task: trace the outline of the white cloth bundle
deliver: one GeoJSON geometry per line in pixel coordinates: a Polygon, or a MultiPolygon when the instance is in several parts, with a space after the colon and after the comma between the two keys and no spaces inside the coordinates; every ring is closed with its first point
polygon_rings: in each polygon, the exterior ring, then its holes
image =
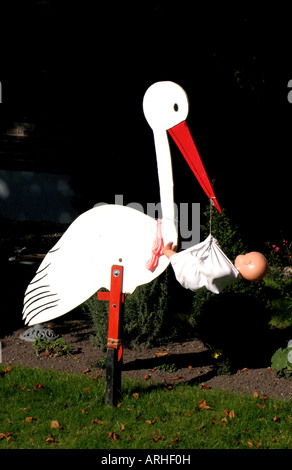
{"type": "Polygon", "coordinates": [[[216,239],[210,234],[204,241],[179,253],[172,255],[170,259],[173,268],[178,282],[185,288],[195,291],[204,288],[214,293],[219,294],[223,288],[235,281],[239,274],[238,271],[221,249],[216,239]]]}

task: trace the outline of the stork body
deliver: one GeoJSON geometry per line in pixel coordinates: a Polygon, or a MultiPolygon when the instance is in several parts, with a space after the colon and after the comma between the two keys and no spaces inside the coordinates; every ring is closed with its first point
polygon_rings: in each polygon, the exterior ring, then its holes
{"type": "MultiPolygon", "coordinates": [[[[105,204],[91,209],[79,216],[70,226],[58,242],[46,255],[25,293],[23,315],[26,324],[31,325],[44,322],[65,314],[85,301],[102,287],[110,289],[111,265],[120,264],[124,266],[123,292],[132,293],[137,286],[150,282],[163,272],[170,261],[164,256],[160,257],[158,265],[154,271],[147,270],[147,261],[151,255],[153,243],[156,237],[157,221],[149,216],[129,207],[105,204]]],[[[144,114],[153,131],[157,161],[157,165],[160,189],[162,216],[162,237],[165,242],[172,241],[177,244],[177,232],[174,217],[173,183],[171,159],[167,131],[171,134],[209,197],[215,198],[214,193],[194,144],[185,123],[188,112],[188,100],[185,91],[173,82],[158,82],[150,87],[145,94],[143,104],[144,114]]]]}

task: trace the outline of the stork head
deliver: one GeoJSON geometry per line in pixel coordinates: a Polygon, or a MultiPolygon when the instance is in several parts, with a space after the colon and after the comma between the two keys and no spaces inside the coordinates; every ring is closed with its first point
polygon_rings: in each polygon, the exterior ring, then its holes
{"type": "Polygon", "coordinates": [[[180,150],[208,197],[213,203],[217,210],[222,213],[222,210],[215,195],[214,191],[196,147],[186,123],[189,107],[187,93],[178,85],[169,81],[163,81],[155,83],[149,87],[144,96],[143,103],[144,114],[147,121],[154,133],[158,131],[168,131],[180,150]]]}
{"type": "Polygon", "coordinates": [[[181,86],[169,81],[158,82],[150,86],[144,95],[143,106],[144,114],[147,121],[150,126],[154,131],[160,129],[167,130],[186,120],[188,113],[189,107],[187,95],[181,86]]]}

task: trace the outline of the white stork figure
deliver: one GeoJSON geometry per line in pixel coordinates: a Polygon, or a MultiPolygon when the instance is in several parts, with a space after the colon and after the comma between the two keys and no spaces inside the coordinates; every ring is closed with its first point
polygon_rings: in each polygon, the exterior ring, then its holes
{"type": "MultiPolygon", "coordinates": [[[[74,221],[56,244],[47,254],[40,265],[35,276],[28,286],[24,296],[23,318],[26,324],[31,325],[42,323],[67,313],[85,301],[102,287],[110,289],[111,266],[115,264],[124,265],[123,292],[132,293],[137,286],[148,283],[162,273],[170,262],[166,256],[161,256],[155,269],[151,271],[147,266],[157,234],[157,220],[135,209],[119,205],[102,205],[91,209],[82,214],[74,221]]],[[[178,243],[174,209],[172,166],[167,131],[175,141],[209,198],[214,199],[214,204],[221,213],[220,207],[185,121],[188,114],[188,99],[184,90],[178,84],[167,81],[156,83],[149,87],[144,96],[143,108],[146,119],[153,130],[157,161],[162,213],[161,229],[162,239],[166,242],[178,243]]]]}

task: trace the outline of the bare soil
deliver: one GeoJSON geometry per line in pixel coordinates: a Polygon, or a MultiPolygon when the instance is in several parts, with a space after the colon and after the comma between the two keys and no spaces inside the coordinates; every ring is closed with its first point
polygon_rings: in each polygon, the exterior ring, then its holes
{"type": "MultiPolygon", "coordinates": [[[[276,375],[276,371],[269,367],[256,369],[242,369],[230,375],[216,375],[213,358],[209,349],[197,337],[183,342],[175,342],[162,347],[140,350],[123,349],[123,362],[122,377],[128,377],[135,378],[155,384],[163,384],[167,387],[171,387],[180,382],[186,382],[190,384],[200,383],[213,389],[227,390],[240,393],[266,395],[270,398],[278,398],[286,400],[292,400],[292,381],[276,375]]],[[[27,327],[18,329],[0,339],[2,347],[2,360],[4,364],[43,368],[72,372],[105,375],[105,370],[99,367],[97,362],[105,358],[105,353],[99,350],[91,342],[92,329],[86,319],[67,319],[63,317],[45,325],[52,328],[54,332],[62,337],[66,343],[71,345],[71,354],[57,357],[51,357],[44,355],[37,356],[33,348],[33,343],[20,339],[20,334],[27,330],[27,327]]]]}

